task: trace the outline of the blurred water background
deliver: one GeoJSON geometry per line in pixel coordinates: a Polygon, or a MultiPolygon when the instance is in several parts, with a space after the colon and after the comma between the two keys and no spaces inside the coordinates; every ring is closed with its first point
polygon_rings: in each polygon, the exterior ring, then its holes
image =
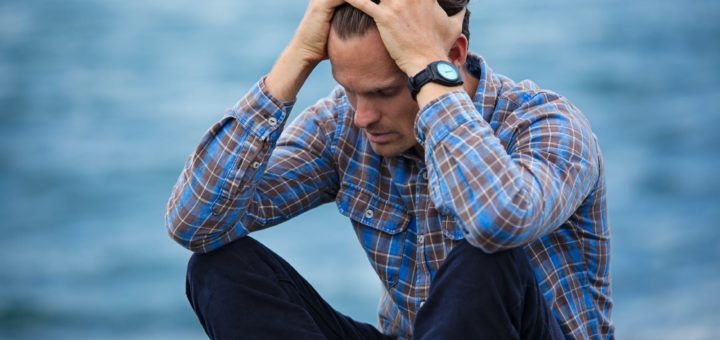
{"type": "MultiPolygon", "coordinates": [[[[305,1],[169,0],[139,1],[101,0],[0,0],[0,339],[201,339],[205,336],[184,297],[184,269],[189,253],[168,239],[162,222],[166,200],[184,161],[206,129],[270,68],[275,58],[289,40],[304,11],[305,1]]],[[[712,339],[720,335],[720,178],[720,3],[716,0],[600,0],[595,2],[508,0],[504,1],[472,0],[471,48],[485,56],[494,70],[518,80],[528,78],[565,95],[584,110],[600,140],[606,157],[613,236],[612,268],[617,334],[620,339],[712,339]]],[[[373,322],[380,288],[346,220],[329,204],[278,227],[255,235],[295,265],[336,308],[360,320],[373,322]]],[[[313,74],[300,95],[296,112],[329,92],[333,84],[326,62],[313,74]]]]}

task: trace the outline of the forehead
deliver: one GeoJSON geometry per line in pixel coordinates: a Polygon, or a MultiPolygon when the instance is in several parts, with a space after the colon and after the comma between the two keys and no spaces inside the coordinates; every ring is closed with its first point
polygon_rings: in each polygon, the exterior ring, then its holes
{"type": "Polygon", "coordinates": [[[375,89],[395,86],[406,81],[407,77],[397,66],[385,48],[376,28],[372,28],[362,36],[342,40],[331,30],[327,47],[333,75],[337,82],[349,90],[356,92],[370,92],[375,89]]]}

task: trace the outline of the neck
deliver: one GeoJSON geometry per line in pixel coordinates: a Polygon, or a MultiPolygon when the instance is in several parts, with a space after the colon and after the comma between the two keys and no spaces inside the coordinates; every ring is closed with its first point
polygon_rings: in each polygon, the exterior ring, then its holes
{"type": "Polygon", "coordinates": [[[468,94],[470,98],[474,100],[475,94],[476,94],[479,82],[479,78],[474,77],[464,66],[461,71],[464,83],[463,86],[465,90],[468,94]]]}

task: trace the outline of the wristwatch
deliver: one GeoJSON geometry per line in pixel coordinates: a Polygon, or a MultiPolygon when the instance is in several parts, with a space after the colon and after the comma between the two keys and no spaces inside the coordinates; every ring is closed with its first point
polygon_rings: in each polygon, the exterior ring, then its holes
{"type": "Polygon", "coordinates": [[[462,85],[463,81],[460,75],[458,68],[453,64],[446,61],[436,61],[431,63],[424,69],[412,77],[408,78],[408,84],[413,100],[416,100],[417,95],[422,87],[427,83],[432,82],[447,86],[455,86],[462,85]]]}

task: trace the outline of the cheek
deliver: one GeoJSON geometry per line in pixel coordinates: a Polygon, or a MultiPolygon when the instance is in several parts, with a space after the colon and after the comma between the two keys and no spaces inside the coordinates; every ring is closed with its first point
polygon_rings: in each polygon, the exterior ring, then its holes
{"type": "Polygon", "coordinates": [[[399,118],[397,123],[402,125],[403,131],[414,131],[414,126],[415,118],[418,112],[418,107],[416,102],[409,98],[409,100],[404,100],[396,112],[400,112],[399,118]]]}
{"type": "Polygon", "coordinates": [[[415,130],[414,123],[417,112],[416,105],[412,103],[403,102],[401,103],[396,103],[392,106],[393,111],[388,111],[388,117],[385,121],[384,126],[393,128],[391,129],[400,135],[399,143],[405,146],[411,145],[416,142],[415,135],[415,130]]]}
{"type": "Polygon", "coordinates": [[[351,92],[346,92],[346,96],[351,107],[354,109],[356,108],[356,97],[355,95],[350,93],[351,92]]]}

